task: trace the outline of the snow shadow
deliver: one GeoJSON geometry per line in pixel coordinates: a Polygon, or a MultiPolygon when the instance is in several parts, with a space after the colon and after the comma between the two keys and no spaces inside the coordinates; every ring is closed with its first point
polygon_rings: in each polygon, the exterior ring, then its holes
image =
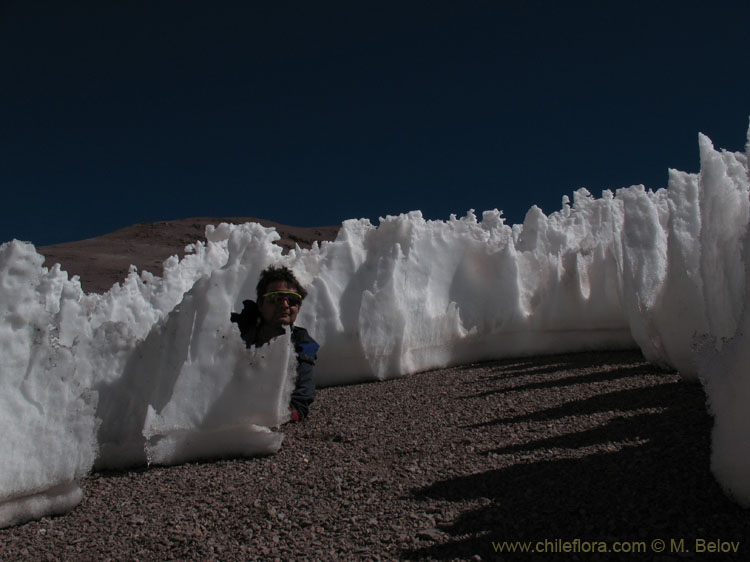
{"type": "MultiPolygon", "coordinates": [[[[629,410],[595,427],[563,435],[481,450],[489,459],[493,455],[509,455],[512,465],[448,479],[412,490],[412,498],[426,503],[451,501],[468,508],[449,523],[438,528],[449,537],[449,541],[402,552],[403,558],[441,560],[466,559],[543,560],[629,560],[652,559],[654,552],[602,555],[578,553],[496,553],[493,544],[505,541],[608,541],[642,541],[684,539],[685,550],[693,550],[696,539],[740,541],[739,553],[695,554],[702,560],[746,559],[750,550],[750,514],[725,495],[710,471],[710,441],[712,420],[705,410],[705,394],[698,383],[677,382],[604,394],[537,412],[498,419],[493,424],[511,424],[522,421],[555,421],[567,416],[587,416],[621,410],[624,404],[629,410]]],[[[478,426],[467,431],[482,431],[478,426]]]]}

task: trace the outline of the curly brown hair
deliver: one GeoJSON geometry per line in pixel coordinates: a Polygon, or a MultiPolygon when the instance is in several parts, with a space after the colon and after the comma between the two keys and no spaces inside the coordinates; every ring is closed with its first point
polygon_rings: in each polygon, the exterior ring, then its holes
{"type": "Polygon", "coordinates": [[[307,292],[304,287],[300,284],[291,270],[285,266],[270,266],[261,272],[259,280],[256,287],[257,301],[259,305],[262,301],[262,297],[267,291],[267,287],[272,283],[278,281],[283,281],[295,287],[296,291],[300,294],[303,300],[307,296],[307,292]]]}

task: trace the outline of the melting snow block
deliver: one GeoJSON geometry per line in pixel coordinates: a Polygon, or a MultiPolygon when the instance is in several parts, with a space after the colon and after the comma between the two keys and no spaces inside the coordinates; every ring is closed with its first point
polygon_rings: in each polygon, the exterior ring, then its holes
{"type": "Polygon", "coordinates": [[[73,508],[81,500],[81,491],[74,480],[90,471],[96,452],[94,411],[97,396],[78,384],[72,350],[60,341],[60,333],[67,314],[75,314],[75,304],[81,288],[56,267],[50,271],[41,267],[43,259],[31,245],[14,241],[0,246],[0,428],[0,527],[16,524],[49,514],[62,513],[73,508]]]}
{"type": "Polygon", "coordinates": [[[297,364],[289,332],[285,336],[277,338],[260,349],[246,350],[243,343],[233,354],[219,348],[215,362],[210,369],[191,364],[185,366],[169,400],[159,412],[149,405],[143,432],[148,463],[165,465],[175,464],[203,458],[264,455],[275,453],[281,445],[283,434],[272,430],[289,419],[289,404],[297,364]]]}

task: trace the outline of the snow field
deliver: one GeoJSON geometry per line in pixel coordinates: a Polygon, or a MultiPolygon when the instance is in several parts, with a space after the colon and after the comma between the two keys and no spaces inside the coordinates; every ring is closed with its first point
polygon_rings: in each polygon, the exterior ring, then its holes
{"type": "Polygon", "coordinates": [[[96,467],[178,463],[197,458],[271,453],[279,449],[296,362],[288,335],[259,350],[246,350],[229,315],[242,308],[242,300],[253,297],[259,272],[271,263],[290,266],[310,292],[297,319],[322,346],[316,371],[319,384],[327,385],[396,377],[423,370],[491,358],[638,346],[650,362],[678,369],[684,378],[702,380],[715,421],[711,469],[725,489],[743,504],[750,505],[750,380],[746,370],[750,313],[746,309],[748,245],[746,241],[750,212],[748,154],[715,150],[708,138],[699,136],[701,173],[691,174],[670,170],[668,187],[654,192],[638,186],[604,192],[600,199],[581,188],[550,216],[532,206],[522,225],[507,226],[498,210],[441,221],[426,221],[419,211],[382,219],[378,228],[366,220],[346,220],[336,241],[282,255],[276,231],[253,224],[208,227],[206,244],[196,243],[185,259],[169,258],[162,278],[133,270],[125,281],[102,295],[83,293],[79,282],[56,267],[48,270],[32,245],[16,241],[0,245],[0,418],[5,429],[0,440],[0,527],[71,509],[81,500],[76,480],[96,467]]]}

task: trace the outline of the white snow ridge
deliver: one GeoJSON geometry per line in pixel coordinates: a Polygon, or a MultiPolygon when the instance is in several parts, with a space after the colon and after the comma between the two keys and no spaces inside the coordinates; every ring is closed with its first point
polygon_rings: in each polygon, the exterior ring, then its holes
{"type": "Polygon", "coordinates": [[[96,467],[120,467],[150,463],[171,464],[199,458],[273,453],[279,448],[297,360],[287,335],[258,350],[247,350],[229,316],[253,295],[259,272],[272,263],[290,266],[310,292],[298,320],[322,344],[315,376],[322,385],[397,377],[423,370],[481,360],[523,355],[639,347],[649,361],[678,369],[684,378],[702,380],[714,418],[712,470],[724,489],[743,505],[750,506],[750,312],[745,306],[750,276],[748,143],[745,154],[719,151],[701,134],[699,175],[671,170],[668,187],[654,192],[639,186],[604,192],[598,200],[581,188],[549,217],[533,206],[522,225],[508,226],[497,209],[442,221],[425,221],[419,211],[381,220],[377,228],[365,220],[345,221],[336,241],[282,255],[276,231],[253,224],[207,227],[207,244],[195,243],[184,260],[167,259],[163,278],[134,272],[104,295],[88,294],[58,266],[48,270],[32,245],[13,240],[0,248],[0,527],[72,509],[82,498],[76,481],[96,467]]]}

